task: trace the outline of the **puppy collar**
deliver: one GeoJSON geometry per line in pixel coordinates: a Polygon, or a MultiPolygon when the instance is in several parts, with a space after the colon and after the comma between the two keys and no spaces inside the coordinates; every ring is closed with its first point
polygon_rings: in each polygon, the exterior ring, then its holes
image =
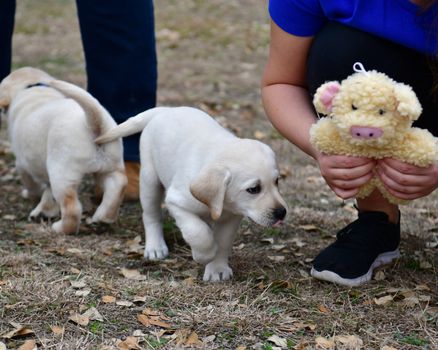
{"type": "Polygon", "coordinates": [[[39,82],[32,84],[26,86],[26,89],[34,87],[49,87],[51,86],[45,83],[39,82]]]}

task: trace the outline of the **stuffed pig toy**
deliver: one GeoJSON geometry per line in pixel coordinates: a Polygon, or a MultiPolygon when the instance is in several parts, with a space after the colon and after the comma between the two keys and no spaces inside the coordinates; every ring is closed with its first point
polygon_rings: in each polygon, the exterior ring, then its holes
{"type": "MultiPolygon", "coordinates": [[[[392,158],[421,167],[427,167],[437,160],[438,150],[436,139],[428,130],[412,127],[412,123],[421,115],[422,108],[414,92],[410,86],[394,81],[385,74],[375,71],[366,71],[360,63],[356,63],[353,67],[355,72],[340,83],[335,81],[325,83],[317,89],[313,102],[317,112],[328,116],[319,120],[310,128],[310,141],[319,151],[332,155],[340,155],[359,156],[377,159],[392,158]]],[[[363,198],[368,196],[377,188],[392,204],[402,204],[408,201],[396,198],[387,191],[377,175],[360,188],[357,198],[363,198]]]]}

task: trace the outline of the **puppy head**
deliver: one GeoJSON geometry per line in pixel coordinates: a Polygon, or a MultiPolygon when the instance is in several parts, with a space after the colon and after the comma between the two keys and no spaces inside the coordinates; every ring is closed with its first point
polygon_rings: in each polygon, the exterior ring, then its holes
{"type": "Polygon", "coordinates": [[[21,91],[25,89],[28,85],[37,83],[39,82],[46,83],[50,82],[53,78],[46,73],[38,69],[29,67],[24,67],[14,71],[2,80],[0,84],[0,107],[3,111],[7,111],[10,104],[17,94],[21,91]]]}
{"type": "Polygon", "coordinates": [[[374,71],[356,73],[341,82],[329,82],[322,85],[317,91],[314,98],[314,104],[317,112],[328,115],[338,130],[342,138],[353,144],[359,145],[384,146],[401,139],[406,132],[411,126],[413,121],[418,118],[421,113],[421,106],[415,94],[409,86],[394,81],[384,74],[374,71]]]}
{"type": "Polygon", "coordinates": [[[209,207],[211,217],[215,220],[219,219],[223,210],[248,217],[260,225],[267,226],[273,225],[282,221],[286,214],[286,204],[278,190],[278,181],[279,173],[276,165],[274,152],[266,145],[254,140],[244,140],[240,139],[222,152],[219,158],[214,163],[205,166],[191,184],[190,189],[193,196],[209,207]]]}

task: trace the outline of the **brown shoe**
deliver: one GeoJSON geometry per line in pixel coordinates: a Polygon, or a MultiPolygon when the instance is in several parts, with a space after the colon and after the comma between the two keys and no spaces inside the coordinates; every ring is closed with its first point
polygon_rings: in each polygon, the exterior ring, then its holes
{"type": "Polygon", "coordinates": [[[126,201],[139,201],[139,182],[140,162],[125,161],[125,170],[128,182],[125,192],[124,199],[126,201]]]}

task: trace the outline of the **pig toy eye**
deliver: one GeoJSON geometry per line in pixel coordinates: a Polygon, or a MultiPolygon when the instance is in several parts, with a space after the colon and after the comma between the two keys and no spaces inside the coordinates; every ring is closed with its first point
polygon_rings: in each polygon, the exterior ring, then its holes
{"type": "Polygon", "coordinates": [[[351,106],[352,110],[357,110],[358,109],[353,103],[351,106]]]}

